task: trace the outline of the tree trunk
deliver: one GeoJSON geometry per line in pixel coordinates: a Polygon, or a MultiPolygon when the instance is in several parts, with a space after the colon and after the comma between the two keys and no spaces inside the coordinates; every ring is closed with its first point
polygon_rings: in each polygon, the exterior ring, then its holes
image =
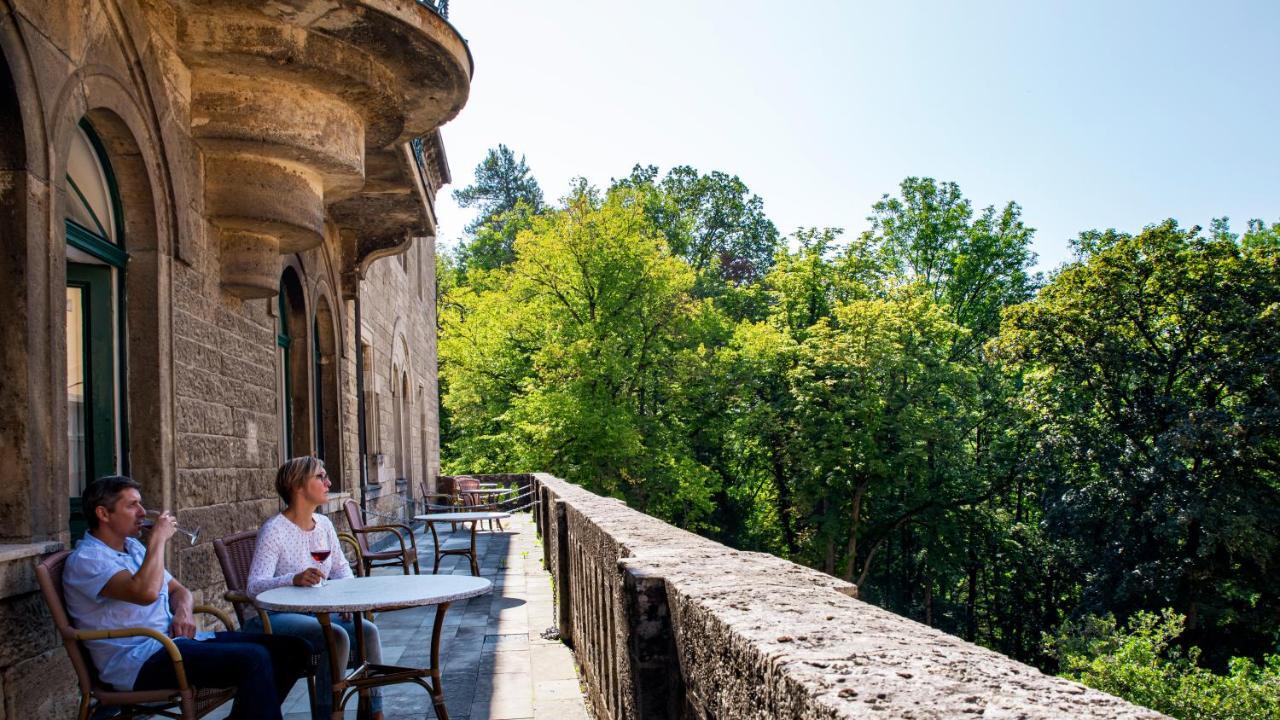
{"type": "Polygon", "coordinates": [[[851,528],[848,543],[844,570],[841,577],[847,581],[852,581],[857,555],[858,534],[860,527],[862,501],[869,483],[864,479],[858,486],[854,494],[851,516],[851,528]]]}
{"type": "Polygon", "coordinates": [[[791,510],[792,506],[791,491],[782,460],[782,442],[775,437],[773,445],[772,461],[773,479],[777,500],[777,511],[783,537],[784,545],[789,557],[794,558],[797,552],[795,532],[791,510]]]}

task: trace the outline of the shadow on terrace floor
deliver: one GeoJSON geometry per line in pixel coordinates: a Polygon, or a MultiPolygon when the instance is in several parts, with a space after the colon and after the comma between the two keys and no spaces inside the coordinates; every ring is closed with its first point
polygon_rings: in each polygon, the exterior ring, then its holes
{"type": "MultiPolygon", "coordinates": [[[[540,563],[541,547],[529,513],[520,513],[505,522],[506,532],[478,533],[481,573],[494,582],[493,593],[453,604],[446,615],[442,638],[443,683],[450,720],[588,720],[571,653],[561,642],[542,639],[541,633],[554,625],[550,578],[540,563]]],[[[428,663],[434,608],[417,608],[378,614],[376,620],[381,634],[385,663],[424,666],[428,663]]],[[[427,692],[408,683],[384,689],[385,720],[435,718],[427,692]]],[[[284,706],[286,720],[309,720],[304,683],[297,684],[284,706]]],[[[441,562],[441,574],[470,574],[466,559],[452,555],[441,562]]],[[[418,535],[422,568],[429,573],[432,563],[430,533],[418,535]]],[[[208,717],[221,720],[229,712],[229,705],[208,717]]],[[[355,718],[355,700],[348,703],[346,717],[355,718]]],[[[383,567],[375,574],[399,574],[383,567]]]]}

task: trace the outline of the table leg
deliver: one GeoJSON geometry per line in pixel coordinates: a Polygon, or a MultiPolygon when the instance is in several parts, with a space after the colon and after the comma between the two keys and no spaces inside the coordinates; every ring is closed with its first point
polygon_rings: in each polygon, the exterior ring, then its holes
{"type": "MultiPolygon", "coordinates": [[[[363,628],[364,612],[353,612],[352,616],[355,651],[356,655],[356,668],[364,668],[366,652],[363,628]]],[[[357,717],[361,720],[369,720],[372,716],[370,689],[362,686],[358,693],[357,717]]]]}
{"type": "Polygon", "coordinates": [[[436,715],[439,720],[449,720],[443,692],[441,677],[440,649],[442,625],[449,603],[445,602],[436,606],[436,614],[433,627],[431,650],[430,672],[432,680],[432,699],[436,715]]]}
{"type": "Polygon", "coordinates": [[[322,628],[328,650],[327,655],[330,666],[331,692],[332,697],[331,716],[332,720],[340,720],[343,716],[341,697],[343,693],[340,681],[344,676],[345,670],[345,657],[339,662],[335,650],[336,645],[331,624],[330,612],[317,613],[317,618],[322,628]]]}
{"type": "Polygon", "coordinates": [[[470,563],[472,575],[479,577],[480,573],[478,565],[476,541],[477,530],[479,523],[477,520],[470,523],[470,563]]]}

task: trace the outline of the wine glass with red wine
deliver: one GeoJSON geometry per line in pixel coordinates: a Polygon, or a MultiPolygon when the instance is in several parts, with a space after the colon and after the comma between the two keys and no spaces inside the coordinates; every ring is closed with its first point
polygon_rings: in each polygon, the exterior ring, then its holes
{"type": "MultiPolygon", "coordinates": [[[[309,552],[313,561],[324,576],[327,577],[327,570],[328,566],[327,561],[330,557],[331,551],[327,534],[317,527],[310,535],[309,544],[309,552]]],[[[326,581],[322,579],[315,587],[324,586],[326,581]]]]}

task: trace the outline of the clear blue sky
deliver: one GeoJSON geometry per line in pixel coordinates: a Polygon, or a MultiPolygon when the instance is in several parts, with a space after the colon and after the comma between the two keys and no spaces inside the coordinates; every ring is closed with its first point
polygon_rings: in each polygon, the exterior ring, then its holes
{"type": "Polygon", "coordinates": [[[525,156],[550,201],[562,196],[576,175],[603,187],[639,163],[667,168],[680,164],[737,174],[758,195],[783,234],[802,226],[842,226],[850,236],[866,228],[871,204],[911,174],[956,181],[977,207],[1014,200],[1022,205],[1044,270],[1070,258],[1067,241],[1083,229],[1115,227],[1129,232],[1171,216],[1187,227],[1226,214],[1238,231],[1249,217],[1280,221],[1280,0],[1195,2],[1064,1],[918,2],[667,0],[628,2],[621,0],[452,0],[451,21],[469,41],[477,64],[469,104],[442,132],[455,183],[439,197],[440,240],[454,244],[472,213],[454,206],[450,191],[468,184],[487,149],[503,143],[525,156]]]}

